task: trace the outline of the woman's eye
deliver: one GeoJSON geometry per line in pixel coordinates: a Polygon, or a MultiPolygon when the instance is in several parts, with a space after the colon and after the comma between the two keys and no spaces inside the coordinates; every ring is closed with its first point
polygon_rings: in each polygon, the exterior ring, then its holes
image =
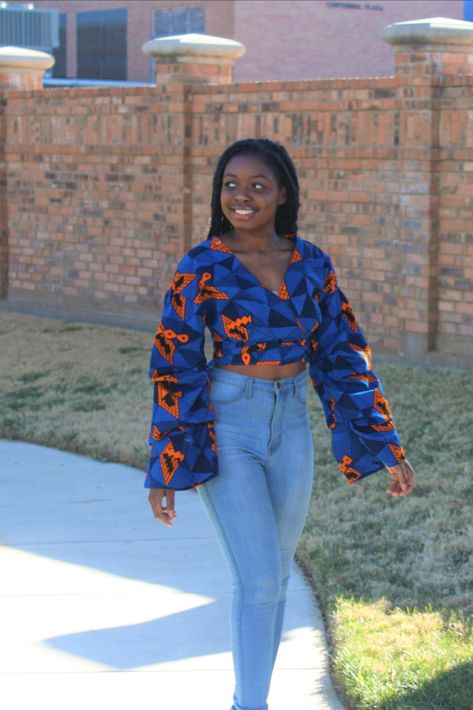
{"type": "MultiPolygon", "coordinates": [[[[236,186],[236,182],[232,180],[229,180],[223,183],[224,187],[228,188],[232,188],[236,186]]],[[[266,187],[263,184],[259,183],[253,183],[251,187],[255,189],[258,191],[262,190],[266,187]]]]}

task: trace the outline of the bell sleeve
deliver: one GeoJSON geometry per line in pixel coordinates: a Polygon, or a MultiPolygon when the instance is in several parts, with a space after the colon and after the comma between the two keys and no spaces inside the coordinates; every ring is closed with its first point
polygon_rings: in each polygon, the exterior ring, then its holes
{"type": "Polygon", "coordinates": [[[314,327],[310,343],[309,370],[314,388],[320,398],[327,423],[332,435],[332,451],[340,469],[345,475],[349,483],[353,483],[384,467],[395,466],[406,457],[392,418],[390,406],[384,395],[382,383],[372,369],[371,350],[359,325],[352,308],[343,292],[337,285],[337,279],[330,257],[324,254],[323,287],[317,288],[313,295],[320,309],[322,320],[314,327]]]}
{"type": "Polygon", "coordinates": [[[214,420],[209,401],[209,383],[204,352],[204,338],[205,318],[199,293],[200,278],[195,269],[193,260],[187,254],[180,262],[173,280],[165,296],[161,321],[156,331],[150,359],[149,376],[153,384],[152,418],[149,439],[151,450],[146,469],[145,488],[191,489],[217,475],[218,471],[214,429],[214,420]]]}

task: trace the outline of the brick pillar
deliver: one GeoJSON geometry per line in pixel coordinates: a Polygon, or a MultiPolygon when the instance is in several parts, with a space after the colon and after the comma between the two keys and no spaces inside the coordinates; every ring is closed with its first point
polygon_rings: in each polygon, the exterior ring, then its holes
{"type": "Polygon", "coordinates": [[[54,65],[55,61],[53,56],[45,52],[16,47],[7,47],[0,47],[0,90],[17,89],[24,90],[41,89],[45,71],[54,65]]]}
{"type": "Polygon", "coordinates": [[[233,63],[247,51],[242,44],[234,40],[200,34],[186,34],[152,39],[143,45],[143,52],[155,59],[155,79],[157,84],[181,84],[190,85],[198,83],[221,84],[231,83],[233,63]]]}
{"type": "Polygon", "coordinates": [[[439,313],[439,242],[441,231],[439,200],[441,190],[443,150],[440,128],[442,118],[443,90],[451,77],[473,76],[473,23],[446,18],[430,18],[392,24],[382,29],[381,37],[393,46],[395,54],[395,74],[400,80],[398,97],[400,133],[399,140],[399,183],[406,186],[400,196],[398,221],[393,226],[393,236],[399,239],[402,247],[399,278],[402,284],[403,297],[400,304],[403,308],[404,327],[400,337],[400,349],[405,356],[419,361],[431,351],[436,350],[439,313]]]}
{"type": "Polygon", "coordinates": [[[450,75],[473,75],[473,23],[449,18],[437,17],[397,23],[386,26],[381,33],[383,40],[392,45],[395,53],[395,73],[409,81],[409,77],[416,78],[440,78],[450,75]]]}
{"type": "Polygon", "coordinates": [[[0,299],[6,298],[8,289],[8,206],[6,197],[7,191],[7,171],[6,157],[8,94],[9,90],[37,89],[41,88],[45,70],[53,66],[55,61],[52,55],[38,51],[15,47],[0,47],[0,299]]]}
{"type": "Polygon", "coordinates": [[[192,87],[200,87],[204,84],[227,84],[232,82],[232,70],[234,62],[246,52],[245,47],[238,42],[230,39],[198,34],[186,34],[152,39],[144,44],[142,49],[145,54],[155,59],[155,81],[168,96],[174,117],[182,132],[182,142],[177,156],[181,164],[182,183],[176,186],[176,195],[182,195],[182,216],[183,251],[191,247],[193,230],[192,217],[192,179],[190,155],[192,134],[192,87]]]}

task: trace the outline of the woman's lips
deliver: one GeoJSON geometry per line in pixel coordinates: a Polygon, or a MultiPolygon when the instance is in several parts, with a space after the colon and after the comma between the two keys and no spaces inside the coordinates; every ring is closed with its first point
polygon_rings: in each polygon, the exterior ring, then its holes
{"type": "Polygon", "coordinates": [[[248,208],[232,208],[232,210],[235,216],[241,219],[249,219],[254,213],[255,215],[255,210],[248,208]]]}

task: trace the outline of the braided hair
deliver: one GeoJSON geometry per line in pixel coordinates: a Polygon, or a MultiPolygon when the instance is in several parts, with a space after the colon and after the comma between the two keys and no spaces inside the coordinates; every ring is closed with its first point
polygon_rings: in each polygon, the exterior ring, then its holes
{"type": "Polygon", "coordinates": [[[298,233],[297,218],[299,203],[299,184],[294,164],[283,145],[265,138],[239,140],[230,145],[219,158],[214,175],[212,189],[210,227],[208,237],[221,235],[233,228],[222,212],[220,201],[224,170],[230,159],[237,155],[255,155],[262,159],[274,173],[280,185],[286,188],[287,198],[285,203],[278,206],[275,219],[275,232],[282,236],[291,236],[298,233]]]}

